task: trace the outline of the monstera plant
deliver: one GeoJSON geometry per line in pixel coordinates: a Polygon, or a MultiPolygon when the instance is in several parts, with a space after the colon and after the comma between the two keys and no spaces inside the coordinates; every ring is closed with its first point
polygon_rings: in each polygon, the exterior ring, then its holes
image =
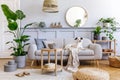
{"type": "Polygon", "coordinates": [[[30,36],[26,35],[24,35],[24,32],[27,27],[33,24],[33,23],[28,24],[24,26],[23,30],[20,29],[19,25],[19,21],[20,21],[25,18],[25,14],[20,10],[16,10],[15,12],[10,9],[6,4],[2,4],[1,7],[4,14],[7,20],[8,24],[7,26],[8,26],[9,31],[6,32],[8,32],[12,34],[13,34],[14,38],[12,41],[9,41],[5,44],[11,44],[11,47],[8,49],[12,49],[14,51],[11,55],[15,56],[15,59],[18,64],[18,67],[24,67],[25,65],[25,56],[27,53],[28,52],[24,51],[24,47],[27,45],[28,45],[30,44],[26,42],[28,41],[30,36]],[[19,64],[20,61],[23,61],[24,60],[24,62],[22,62],[19,64]],[[24,56],[24,59],[23,58],[24,56]]]}

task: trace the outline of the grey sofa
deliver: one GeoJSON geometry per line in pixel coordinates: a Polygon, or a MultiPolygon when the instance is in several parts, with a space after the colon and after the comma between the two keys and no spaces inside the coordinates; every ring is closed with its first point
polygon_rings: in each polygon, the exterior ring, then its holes
{"type": "MultiPolygon", "coordinates": [[[[87,49],[83,50],[82,49],[79,53],[79,55],[78,55],[80,60],[96,60],[98,64],[98,60],[101,59],[102,59],[102,49],[100,45],[98,44],[94,44],[91,42],[92,41],[86,38],[83,38],[83,47],[87,49]]],[[[76,41],[72,38],[73,39],[69,38],[71,39],[47,39],[47,41],[51,41],[55,42],[56,46],[56,47],[64,49],[63,50],[63,60],[67,60],[68,59],[68,55],[69,55],[67,51],[68,50],[64,50],[65,45],[70,44],[75,42],[76,41]]],[[[41,49],[37,50],[37,45],[36,44],[32,44],[29,46],[28,53],[28,58],[32,60],[31,66],[32,65],[34,60],[40,60],[41,56],[40,57],[41,53],[41,50],[39,50],[41,49]]],[[[45,53],[44,53],[43,57],[44,55],[44,60],[47,60],[48,59],[48,55],[49,54],[45,53]]],[[[50,56],[50,58],[54,60],[55,56],[54,58],[54,53],[51,53],[50,56]]],[[[57,53],[58,57],[58,59],[60,59],[60,55],[61,54],[57,53]]]]}

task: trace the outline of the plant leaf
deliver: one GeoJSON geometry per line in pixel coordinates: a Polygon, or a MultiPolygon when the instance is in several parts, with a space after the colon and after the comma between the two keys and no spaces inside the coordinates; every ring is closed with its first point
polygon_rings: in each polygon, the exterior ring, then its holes
{"type": "Polygon", "coordinates": [[[11,19],[15,21],[16,21],[17,17],[17,15],[11,10],[9,8],[6,4],[2,4],[1,7],[3,12],[7,19],[11,19]]]}
{"type": "Polygon", "coordinates": [[[23,45],[23,48],[28,45],[31,43],[27,43],[23,45]]]}
{"type": "Polygon", "coordinates": [[[13,43],[13,41],[9,41],[7,42],[6,43],[6,44],[13,43]]]}
{"type": "Polygon", "coordinates": [[[17,18],[21,20],[26,17],[22,11],[21,10],[17,10],[16,12],[17,18]]]}
{"type": "Polygon", "coordinates": [[[20,41],[20,39],[12,39],[17,43],[21,42],[20,41]]]}
{"type": "Polygon", "coordinates": [[[29,26],[30,26],[35,23],[28,23],[30,24],[26,24],[24,28],[25,29],[29,26]]]}
{"type": "Polygon", "coordinates": [[[31,37],[28,35],[25,35],[21,36],[21,39],[25,39],[31,37]]]}
{"type": "Polygon", "coordinates": [[[8,42],[5,43],[7,44],[12,43],[10,42],[12,41],[8,41],[8,42]]]}
{"type": "Polygon", "coordinates": [[[31,39],[24,39],[23,42],[26,42],[30,40],[31,39]]]}
{"type": "Polygon", "coordinates": [[[13,31],[16,30],[17,30],[18,26],[17,22],[9,22],[8,24],[8,28],[13,31]]]}
{"type": "Polygon", "coordinates": [[[11,33],[15,36],[13,37],[16,37],[16,34],[12,31],[4,31],[7,32],[11,33]]]}
{"type": "Polygon", "coordinates": [[[26,25],[25,25],[21,34],[22,36],[26,28],[32,25],[33,24],[35,23],[30,23],[26,25]]]}
{"type": "Polygon", "coordinates": [[[9,49],[14,49],[14,47],[11,47],[7,49],[11,50],[9,49]]]}
{"type": "Polygon", "coordinates": [[[31,37],[27,35],[23,35],[22,37],[21,35],[21,41],[25,42],[29,40],[28,38],[31,37]]]}

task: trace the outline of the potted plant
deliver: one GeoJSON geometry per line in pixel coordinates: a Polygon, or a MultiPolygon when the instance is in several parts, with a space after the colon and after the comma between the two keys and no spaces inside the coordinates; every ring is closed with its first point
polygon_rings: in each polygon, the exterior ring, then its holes
{"type": "Polygon", "coordinates": [[[114,20],[116,19],[114,18],[100,18],[97,24],[102,23],[104,28],[104,32],[106,35],[107,36],[108,36],[110,40],[113,40],[114,38],[113,34],[116,30],[116,26],[120,24],[114,20]]]}
{"type": "Polygon", "coordinates": [[[16,12],[13,12],[6,4],[2,4],[1,7],[3,12],[6,17],[8,23],[7,27],[8,26],[9,31],[6,31],[14,35],[14,39],[13,40],[6,43],[7,44],[11,44],[11,47],[8,49],[12,49],[14,52],[10,55],[13,55],[15,60],[17,64],[17,67],[20,68],[24,67],[25,65],[26,56],[27,52],[23,50],[25,49],[23,48],[27,45],[28,45],[30,44],[26,42],[29,40],[29,36],[28,35],[24,35],[24,32],[27,27],[33,24],[33,23],[28,24],[24,26],[23,30],[20,29],[19,24],[18,22],[25,18],[25,17],[24,13],[20,10],[16,10],[16,12]]]}
{"type": "Polygon", "coordinates": [[[101,27],[102,26],[97,26],[93,32],[94,34],[94,40],[100,40],[101,27]]]}
{"type": "Polygon", "coordinates": [[[79,27],[81,23],[81,19],[77,19],[75,22],[74,28],[75,27],[79,27]]]}
{"type": "Polygon", "coordinates": [[[119,23],[115,21],[115,18],[100,18],[97,24],[102,23],[103,25],[103,27],[108,27],[112,26],[113,27],[117,25],[119,23]]]}

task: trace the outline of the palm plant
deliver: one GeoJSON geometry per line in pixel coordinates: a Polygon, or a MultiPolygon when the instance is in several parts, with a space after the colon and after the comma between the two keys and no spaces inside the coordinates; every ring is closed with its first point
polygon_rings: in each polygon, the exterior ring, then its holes
{"type": "Polygon", "coordinates": [[[8,23],[7,27],[8,26],[9,31],[6,31],[14,35],[14,39],[13,40],[6,43],[7,44],[11,44],[12,46],[8,49],[13,49],[14,52],[10,55],[17,56],[23,56],[27,54],[27,53],[28,52],[24,51],[24,47],[27,45],[28,45],[30,44],[26,42],[29,41],[29,37],[31,36],[25,35],[24,36],[24,32],[27,27],[33,24],[33,23],[28,24],[24,26],[23,30],[20,29],[19,25],[19,21],[20,21],[25,18],[25,14],[20,10],[16,10],[14,13],[6,4],[2,4],[1,7],[3,12],[6,17],[8,23]]]}

